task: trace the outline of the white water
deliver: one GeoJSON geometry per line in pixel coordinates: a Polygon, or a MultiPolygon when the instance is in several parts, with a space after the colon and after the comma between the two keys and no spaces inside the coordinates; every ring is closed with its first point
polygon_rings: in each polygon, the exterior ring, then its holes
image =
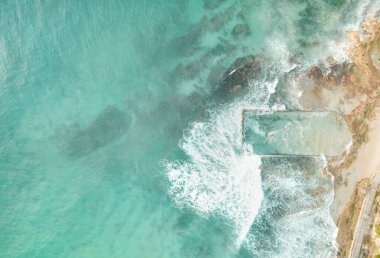
{"type": "MultiPolygon", "coordinates": [[[[209,121],[193,123],[185,133],[179,146],[189,157],[188,161],[180,162],[165,162],[168,178],[171,184],[169,193],[178,207],[192,209],[197,213],[203,216],[220,216],[235,227],[235,243],[238,250],[246,237],[259,211],[263,196],[260,168],[261,160],[259,156],[254,155],[252,149],[247,145],[242,145],[242,130],[241,126],[242,110],[248,108],[266,108],[271,94],[275,92],[278,81],[275,73],[282,70],[288,71],[290,64],[282,57],[281,62],[268,64],[272,69],[265,73],[262,81],[253,81],[251,86],[254,93],[247,96],[245,100],[238,100],[219,108],[218,111],[211,111],[209,121]]],[[[270,44],[277,55],[287,56],[285,47],[280,44],[270,44]]]]}
{"type": "MultiPolygon", "coordinates": [[[[284,75],[295,68],[297,64],[290,62],[291,54],[284,36],[275,32],[269,39],[264,53],[272,59],[264,68],[260,78],[252,81],[250,93],[244,98],[210,111],[209,121],[193,123],[184,134],[180,147],[188,157],[187,161],[165,161],[165,166],[170,183],[169,194],[178,207],[190,209],[202,216],[220,216],[228,223],[234,225],[234,231],[237,247],[243,246],[254,255],[276,257],[323,257],[327,255],[335,256],[336,250],[335,240],[337,229],[330,215],[329,208],[334,195],[331,175],[327,176],[318,171],[313,174],[314,178],[308,181],[302,173],[295,175],[286,170],[295,169],[284,159],[284,167],[278,166],[278,175],[274,173],[269,177],[278,181],[263,182],[261,167],[263,161],[252,153],[251,149],[241,143],[241,109],[284,109],[280,104],[269,105],[270,96],[274,93],[279,82],[284,75]],[[274,233],[276,237],[275,242],[271,242],[267,252],[259,253],[262,248],[257,246],[262,235],[258,234],[255,227],[259,230],[261,222],[254,219],[262,220],[266,215],[264,210],[281,204],[282,200],[265,200],[263,193],[266,189],[270,189],[287,196],[294,196],[294,206],[300,211],[294,214],[287,214],[281,218],[271,218],[275,228],[274,233]],[[308,191],[320,185],[324,186],[326,193],[320,195],[321,201],[316,203],[308,191]]],[[[306,71],[308,67],[319,64],[329,56],[333,56],[336,61],[350,61],[347,54],[348,42],[340,37],[327,42],[314,50],[320,49],[321,53],[310,55],[302,69],[306,71]]],[[[358,16],[365,13],[361,8],[354,19],[364,20],[358,16]]],[[[296,81],[288,81],[287,84],[299,87],[296,81]]]]}
{"type": "Polygon", "coordinates": [[[220,215],[236,227],[236,244],[239,246],[245,237],[259,210],[263,195],[261,187],[260,169],[261,161],[259,157],[254,155],[249,148],[242,152],[240,122],[241,116],[239,108],[231,107],[227,110],[217,114],[213,114],[210,122],[204,123],[194,123],[180,144],[180,146],[191,159],[187,162],[167,162],[166,167],[171,185],[169,192],[178,206],[194,209],[198,213],[204,216],[220,215]]]}

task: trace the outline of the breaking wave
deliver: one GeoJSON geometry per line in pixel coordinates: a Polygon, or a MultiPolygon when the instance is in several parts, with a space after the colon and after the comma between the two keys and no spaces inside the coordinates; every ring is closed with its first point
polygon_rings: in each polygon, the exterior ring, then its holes
{"type": "Polygon", "coordinates": [[[259,157],[253,154],[252,150],[247,146],[243,146],[245,151],[242,151],[240,122],[241,114],[238,108],[231,107],[225,111],[213,115],[211,121],[206,123],[194,123],[181,142],[180,146],[190,158],[185,162],[167,162],[166,167],[171,185],[169,192],[178,206],[192,208],[198,213],[205,216],[218,215],[224,218],[236,228],[237,239],[235,244],[239,245],[245,237],[259,210],[263,198],[260,169],[261,161],[259,157]]]}
{"type": "MultiPolygon", "coordinates": [[[[291,62],[292,57],[283,36],[274,34],[268,42],[264,55],[271,58],[266,60],[261,73],[255,80],[250,82],[250,92],[244,97],[210,110],[210,118],[206,121],[193,123],[185,132],[179,146],[187,156],[186,160],[164,162],[170,186],[168,192],[178,207],[190,209],[202,216],[218,216],[234,226],[235,245],[238,249],[242,247],[251,254],[266,257],[317,257],[336,255],[336,245],[335,240],[337,228],[330,215],[329,208],[334,195],[333,176],[322,172],[324,157],[313,159],[263,159],[253,153],[251,146],[242,143],[241,122],[243,109],[285,109],[284,105],[270,99],[280,84],[285,84],[289,88],[298,88],[297,81],[288,74],[295,70],[301,73],[330,55],[339,61],[347,60],[347,42],[333,40],[325,42],[323,55],[316,60],[304,60],[307,65],[300,65],[296,62],[291,62]]],[[[360,5],[356,18],[363,20],[360,16],[378,10],[370,4],[360,5]]]]}
{"type": "MultiPolygon", "coordinates": [[[[268,109],[268,102],[278,83],[277,73],[281,70],[289,70],[289,65],[282,57],[281,62],[268,64],[272,69],[266,68],[260,80],[251,81],[251,92],[255,92],[246,97],[218,107],[210,112],[210,119],[205,122],[195,122],[185,131],[184,136],[179,145],[189,158],[185,161],[164,162],[170,184],[169,194],[178,207],[191,209],[203,216],[220,216],[228,223],[232,224],[235,230],[236,248],[240,247],[247,235],[259,211],[264,195],[262,188],[260,167],[262,163],[260,157],[254,154],[251,146],[242,143],[242,110],[249,108],[261,108],[268,109]]],[[[285,48],[277,44],[272,44],[276,53],[283,55],[285,48]]]]}

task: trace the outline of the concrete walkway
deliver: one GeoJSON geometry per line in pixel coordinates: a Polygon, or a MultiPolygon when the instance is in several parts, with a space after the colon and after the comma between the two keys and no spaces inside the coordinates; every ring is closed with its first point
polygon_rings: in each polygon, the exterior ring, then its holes
{"type": "Polygon", "coordinates": [[[374,214],[371,213],[371,209],[373,205],[376,195],[377,190],[380,184],[380,172],[378,172],[372,180],[372,183],[364,200],[363,204],[358,220],[355,230],[353,240],[351,246],[350,252],[348,257],[352,258],[356,258],[361,257],[360,253],[362,249],[363,239],[366,234],[370,234],[369,229],[370,231],[370,225],[374,218],[373,217],[374,214]]]}

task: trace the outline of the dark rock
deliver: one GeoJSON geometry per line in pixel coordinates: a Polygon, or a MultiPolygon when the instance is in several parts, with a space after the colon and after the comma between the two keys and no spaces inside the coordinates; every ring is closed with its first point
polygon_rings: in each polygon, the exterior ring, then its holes
{"type": "Polygon", "coordinates": [[[127,130],[128,126],[128,122],[127,115],[123,112],[117,108],[112,106],[108,106],[105,110],[103,110],[93,122],[87,127],[82,129],[78,129],[75,133],[70,134],[66,146],[66,152],[71,156],[82,156],[88,154],[97,149],[106,145],[112,141],[124,135],[127,130]]]}
{"type": "Polygon", "coordinates": [[[344,79],[345,74],[352,68],[351,64],[350,64],[346,62],[340,63],[333,61],[335,60],[330,60],[330,65],[327,70],[323,70],[323,69],[317,66],[314,66],[308,70],[307,76],[315,80],[332,80],[337,84],[342,83],[344,79]]]}
{"type": "Polygon", "coordinates": [[[323,72],[320,67],[316,66],[314,66],[308,71],[307,76],[311,78],[318,79],[318,80],[322,78],[323,76],[323,72]]]}
{"type": "Polygon", "coordinates": [[[352,64],[345,62],[333,62],[330,66],[331,73],[330,76],[333,77],[335,82],[338,83],[342,83],[344,79],[345,76],[350,69],[352,69],[352,64]]]}
{"type": "Polygon", "coordinates": [[[252,55],[240,58],[236,60],[224,74],[221,80],[220,86],[216,89],[215,94],[219,97],[231,97],[236,95],[239,93],[243,92],[244,89],[248,88],[248,84],[250,80],[257,76],[260,71],[260,64],[259,60],[252,55]]]}

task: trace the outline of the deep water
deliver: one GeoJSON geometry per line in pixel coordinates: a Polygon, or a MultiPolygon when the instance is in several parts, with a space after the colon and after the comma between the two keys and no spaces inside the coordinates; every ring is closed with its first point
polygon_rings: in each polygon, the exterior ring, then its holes
{"type": "Polygon", "coordinates": [[[339,56],[341,52],[333,50],[343,39],[344,28],[352,26],[360,20],[362,1],[326,0],[312,1],[202,0],[196,1],[179,0],[37,1],[16,0],[0,2],[0,257],[131,257],[135,258],[236,257],[306,257],[325,256],[335,250],[334,239],[336,228],[329,215],[328,206],[333,195],[331,178],[321,173],[323,159],[277,158],[260,159],[241,140],[241,108],[294,108],[298,106],[287,93],[291,86],[288,76],[297,64],[310,65],[332,53],[339,56]],[[240,76],[229,77],[236,70],[240,76]]]}

